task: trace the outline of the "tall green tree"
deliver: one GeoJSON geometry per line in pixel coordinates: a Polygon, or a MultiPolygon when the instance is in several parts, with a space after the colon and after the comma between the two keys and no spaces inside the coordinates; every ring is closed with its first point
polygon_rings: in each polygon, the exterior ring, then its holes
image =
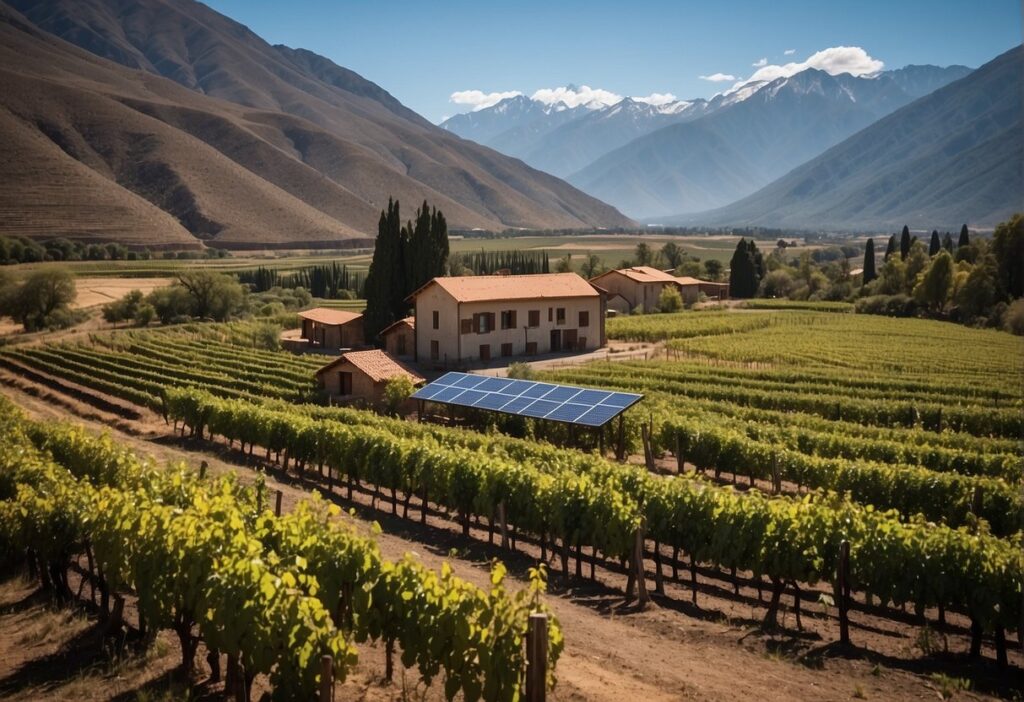
{"type": "Polygon", "coordinates": [[[995,229],[990,250],[996,261],[997,281],[1001,295],[1005,299],[1013,300],[1024,296],[1024,213],[1016,213],[1008,221],[998,224],[995,229]]]}
{"type": "Polygon", "coordinates": [[[681,264],[685,255],[684,250],[674,242],[668,241],[661,249],[661,254],[669,268],[675,269],[681,264]]]}
{"type": "Polygon", "coordinates": [[[634,258],[636,266],[650,266],[653,261],[653,253],[649,245],[645,242],[641,241],[635,248],[634,258]]]}
{"type": "Polygon", "coordinates": [[[940,238],[937,229],[932,231],[929,247],[929,256],[933,257],[939,252],[942,247],[940,238]]]}
{"type": "Polygon", "coordinates": [[[953,261],[948,252],[942,251],[932,261],[928,269],[914,288],[913,293],[916,300],[933,312],[941,312],[944,308],[949,297],[953,278],[953,261]]]}
{"type": "Polygon", "coordinates": [[[968,246],[970,243],[970,239],[968,227],[966,223],[961,226],[959,238],[958,247],[968,246]]]}
{"type": "Polygon", "coordinates": [[[896,252],[896,248],[897,246],[895,233],[889,238],[883,260],[888,261],[891,256],[896,252]]]}
{"type": "Polygon", "coordinates": [[[744,238],[738,242],[730,263],[729,293],[732,298],[749,298],[754,297],[758,289],[761,277],[758,272],[763,270],[763,259],[758,265],[757,258],[759,253],[753,240],[748,243],[744,238]]]}
{"type": "Polygon", "coordinates": [[[865,285],[876,279],[877,277],[875,262],[874,244],[873,239],[869,238],[865,245],[865,249],[863,266],[862,281],[865,285]]]}
{"type": "Polygon", "coordinates": [[[912,242],[908,226],[906,224],[903,228],[899,242],[901,259],[905,261],[909,253],[912,242]]]}
{"type": "Polygon", "coordinates": [[[946,232],[942,242],[942,246],[945,250],[951,254],[954,252],[954,244],[950,233],[946,232]]]}
{"type": "Polygon", "coordinates": [[[403,253],[403,242],[399,203],[389,198],[387,209],[381,212],[378,225],[378,233],[365,285],[366,297],[367,302],[363,317],[365,339],[370,340],[375,339],[379,332],[398,318],[395,312],[399,301],[404,299],[405,281],[405,269],[403,253]]]}

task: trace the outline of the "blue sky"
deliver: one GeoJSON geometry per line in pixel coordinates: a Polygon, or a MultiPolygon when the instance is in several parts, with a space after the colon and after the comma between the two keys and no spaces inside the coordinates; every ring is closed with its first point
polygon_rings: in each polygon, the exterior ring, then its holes
{"type": "MultiPolygon", "coordinates": [[[[1022,41],[1021,0],[861,0],[852,3],[827,0],[726,1],[634,0],[627,2],[536,0],[421,1],[239,0],[205,0],[211,7],[241,22],[268,41],[313,50],[381,85],[405,104],[433,121],[496,100],[466,93],[456,105],[450,96],[473,89],[486,94],[513,91],[529,94],[570,84],[584,85],[618,95],[642,96],[671,94],[679,98],[708,97],[734,84],[723,76],[746,79],[759,69],[752,64],[764,59],[769,66],[803,61],[829,47],[860,47],[863,54],[847,52],[838,58],[864,70],[880,61],[889,69],[913,63],[960,64],[976,67],[1022,41]]],[[[837,55],[818,57],[827,63],[837,55]]]]}

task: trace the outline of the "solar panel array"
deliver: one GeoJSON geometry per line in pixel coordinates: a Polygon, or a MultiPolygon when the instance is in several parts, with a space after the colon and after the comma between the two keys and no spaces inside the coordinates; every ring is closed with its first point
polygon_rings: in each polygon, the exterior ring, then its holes
{"type": "Polygon", "coordinates": [[[412,398],[452,405],[470,407],[593,427],[601,427],[644,397],[639,394],[608,391],[533,381],[492,377],[456,372],[450,372],[413,393],[412,398]]]}

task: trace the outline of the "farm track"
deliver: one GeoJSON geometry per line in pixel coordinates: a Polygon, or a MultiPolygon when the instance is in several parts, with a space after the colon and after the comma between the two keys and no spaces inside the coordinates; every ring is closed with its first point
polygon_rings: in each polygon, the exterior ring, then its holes
{"type": "MultiPolygon", "coordinates": [[[[962,654],[951,660],[939,655],[925,657],[913,646],[917,628],[891,618],[877,617],[859,605],[852,616],[854,643],[864,646],[849,657],[836,653],[828,643],[839,638],[834,618],[822,615],[816,590],[803,590],[804,633],[788,631],[772,636],[763,635],[756,625],[761,611],[757,604],[757,591],[741,573],[738,596],[725,575],[698,569],[698,606],[691,606],[688,572],[679,584],[666,580],[666,598],[655,597],[655,605],[642,613],[623,606],[623,578],[615,566],[597,569],[597,583],[573,579],[565,589],[558,573],[553,574],[551,604],[566,630],[567,648],[558,670],[560,682],[553,699],[623,700],[628,699],[849,699],[857,685],[869,699],[935,699],[937,689],[926,676],[937,672],[966,678],[970,672],[962,654]],[[874,664],[881,665],[881,676],[871,675],[874,664]]],[[[395,557],[414,550],[427,566],[436,567],[450,559],[457,575],[486,586],[490,558],[502,557],[519,583],[540,552],[522,542],[515,554],[487,545],[487,530],[473,529],[471,538],[462,537],[455,521],[432,511],[425,526],[369,508],[371,492],[357,492],[352,502],[338,499],[341,506],[354,508],[360,522],[380,521],[384,531],[376,537],[385,555],[395,557]],[[447,557],[454,548],[458,558],[447,557]]],[[[158,417],[149,414],[139,420],[119,421],[112,432],[120,443],[161,460],[207,461],[214,472],[236,472],[245,480],[256,475],[239,454],[220,444],[179,439],[158,417]]],[[[70,411],[93,430],[111,430],[110,416],[73,397],[61,403],[60,391],[25,379],[14,385],[2,373],[3,391],[38,419],[64,419],[70,411]]],[[[997,693],[1024,686],[1019,653],[1011,652],[1012,676],[1001,678],[989,665],[975,681],[975,689],[997,693]]],[[[286,511],[307,492],[291,478],[269,479],[270,487],[282,489],[286,511]]],[[[961,626],[948,632],[949,650],[962,653],[968,644],[961,626]]],[[[783,624],[793,626],[792,612],[783,615],[783,624]]],[[[94,401],[106,401],[102,394],[90,391],[94,401]]],[[[399,699],[395,691],[378,699],[399,699]]],[[[420,515],[414,501],[413,515],[420,515]]]]}

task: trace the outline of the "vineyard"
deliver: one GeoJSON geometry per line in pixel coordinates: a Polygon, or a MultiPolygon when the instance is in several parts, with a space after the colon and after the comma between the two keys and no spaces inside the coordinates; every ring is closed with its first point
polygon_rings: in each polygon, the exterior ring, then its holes
{"type": "MultiPolygon", "coordinates": [[[[535,572],[530,588],[513,594],[505,590],[503,565],[495,564],[488,592],[457,579],[446,567],[439,573],[426,569],[410,556],[396,563],[382,558],[372,540],[359,535],[339,518],[340,510],[315,496],[284,516],[270,513],[262,483],[247,489],[232,478],[211,479],[183,467],[155,468],[104,438],[97,438],[71,426],[37,424],[21,419],[6,400],[0,406],[0,550],[6,561],[25,553],[43,585],[65,603],[73,598],[67,577],[80,552],[88,555],[87,577],[99,592],[101,618],[121,618],[124,593],[133,592],[138,598],[138,633],[144,637],[162,629],[174,630],[180,642],[183,670],[191,670],[200,639],[208,646],[214,676],[219,676],[221,655],[227,656],[229,675],[246,700],[256,675],[269,675],[275,700],[311,699],[327,675],[342,679],[357,660],[357,644],[376,639],[386,642],[389,670],[396,645],[405,667],[415,667],[427,683],[440,676],[449,700],[458,693],[468,700],[516,700],[526,680],[525,640],[530,613],[543,612],[543,571],[535,572]]],[[[561,646],[561,631],[552,618],[545,647],[550,686],[561,646]]]]}
{"type": "MultiPolygon", "coordinates": [[[[310,378],[321,361],[252,348],[245,330],[232,325],[193,325],[173,331],[123,333],[75,346],[36,346],[1,351],[0,358],[151,408],[178,434],[222,447],[250,465],[279,472],[344,502],[363,499],[398,518],[425,523],[429,514],[445,515],[465,537],[481,538],[545,564],[564,583],[593,580],[598,572],[631,602],[647,603],[649,583],[659,602],[685,597],[698,607],[709,578],[720,592],[755,591],[751,601],[765,630],[773,630],[790,594],[800,623],[800,601],[816,597],[837,607],[824,618],[840,622],[844,644],[857,639],[857,620],[870,616],[927,631],[965,631],[973,660],[989,641],[999,665],[1019,664],[1007,641],[1024,633],[1024,475],[1021,341],[1009,335],[938,323],[796,309],[636,316],[609,321],[610,337],[663,342],[658,360],[591,363],[541,374],[546,380],[642,392],[646,399],[626,416],[627,462],[534,439],[542,427],[530,424],[525,437],[388,418],[367,411],[319,405],[310,378]]],[[[398,643],[404,662],[429,679],[442,669],[451,681],[455,662],[418,658],[418,641],[400,624],[386,631],[368,622],[390,621],[383,613],[362,611],[363,629],[336,618],[340,577],[281,539],[278,524],[301,519],[297,538],[317,532],[346,554],[356,548],[325,503],[315,501],[279,519],[266,516],[262,493],[242,490],[236,483],[181,478],[184,509],[189,514],[201,494],[201,520],[220,509],[217,495],[230,495],[237,519],[225,514],[254,543],[273,543],[275,558],[264,559],[275,578],[318,583],[308,595],[323,607],[337,630],[323,635],[342,676],[349,650],[367,638],[398,643]]],[[[81,446],[68,454],[70,429],[45,431],[22,420],[31,449],[49,451],[58,470],[67,464],[81,484],[74,504],[96,505],[92,490],[134,490],[134,498],[111,502],[108,511],[143,509],[140,482],[158,493],[148,501],[170,503],[159,479],[89,473],[81,446]]],[[[258,672],[284,671],[274,685],[315,685],[315,675],[288,662],[238,658],[238,647],[199,617],[194,622],[204,640],[258,672]]],[[[505,671],[474,670],[462,692],[489,695],[488,675],[520,681],[522,659],[511,654],[505,671]]],[[[503,595],[519,618],[536,603],[538,583],[529,595],[503,595]]],[[[378,583],[391,569],[378,557],[355,576],[378,583]]],[[[146,610],[152,622],[173,622],[173,610],[146,610]]],[[[81,525],[73,521],[66,542],[81,544],[81,525]]],[[[121,556],[112,573],[141,568],[121,556]]],[[[234,601],[247,584],[229,581],[234,601]]],[[[551,651],[558,651],[560,633],[552,631],[551,651]]],[[[137,582],[124,575],[125,586],[138,591],[137,582]]]]}

